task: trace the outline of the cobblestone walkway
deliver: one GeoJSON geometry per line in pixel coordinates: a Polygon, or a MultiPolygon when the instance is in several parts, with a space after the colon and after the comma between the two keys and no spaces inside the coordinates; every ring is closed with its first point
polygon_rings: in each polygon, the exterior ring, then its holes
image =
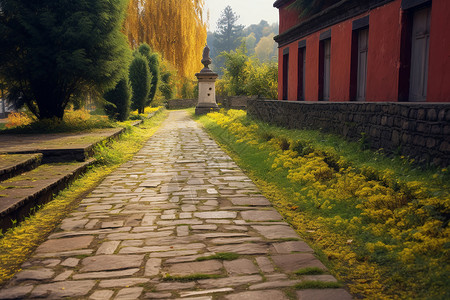
{"type": "Polygon", "coordinates": [[[184,112],[172,112],[159,130],[136,156],[105,179],[81,204],[37,250],[31,259],[23,265],[23,269],[0,293],[0,299],[23,299],[34,298],[57,299],[67,297],[74,299],[226,299],[230,300],[247,299],[352,299],[344,289],[293,290],[292,286],[304,280],[337,281],[332,275],[295,276],[293,272],[304,267],[318,267],[326,270],[323,264],[313,256],[313,252],[283,220],[279,214],[261,194],[254,184],[218,146],[199,125],[184,112]],[[239,254],[233,261],[216,259],[200,261],[195,259],[226,252],[239,254]],[[187,281],[186,275],[207,274],[210,278],[187,281]],[[168,281],[163,279],[166,275],[177,276],[186,280],[168,281]]]}

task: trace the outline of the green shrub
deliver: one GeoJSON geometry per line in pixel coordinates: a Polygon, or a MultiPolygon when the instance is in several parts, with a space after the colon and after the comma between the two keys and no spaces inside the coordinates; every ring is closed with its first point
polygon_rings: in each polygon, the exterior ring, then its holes
{"type": "Polygon", "coordinates": [[[132,104],[131,106],[133,110],[137,110],[141,113],[143,113],[150,90],[151,84],[151,75],[149,71],[148,63],[145,57],[138,52],[134,54],[134,58],[131,63],[129,73],[129,78],[131,83],[132,91],[132,104]]]}
{"type": "Polygon", "coordinates": [[[130,83],[128,78],[125,77],[119,81],[115,88],[109,91],[104,94],[104,98],[107,102],[104,108],[105,112],[110,119],[114,119],[120,121],[125,121],[129,118],[132,92],[130,83]]]}

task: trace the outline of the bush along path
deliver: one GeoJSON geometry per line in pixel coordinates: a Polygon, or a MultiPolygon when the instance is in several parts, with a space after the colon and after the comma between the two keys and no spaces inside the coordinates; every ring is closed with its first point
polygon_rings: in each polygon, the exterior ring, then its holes
{"type": "Polygon", "coordinates": [[[117,299],[229,299],[351,299],[350,295],[315,256],[313,251],[283,219],[253,183],[186,112],[176,111],[171,113],[158,131],[134,157],[108,176],[64,219],[59,227],[37,249],[30,259],[22,265],[22,270],[0,290],[0,299],[26,298],[117,299]]]}
{"type": "Polygon", "coordinates": [[[200,120],[217,140],[225,147],[279,211],[318,252],[328,262],[333,274],[348,285],[353,295],[377,299],[413,298],[428,299],[449,299],[450,293],[448,275],[450,271],[449,256],[450,231],[448,224],[450,209],[450,175],[447,169],[419,168],[403,157],[388,158],[380,152],[362,151],[363,143],[348,143],[337,137],[312,131],[303,131],[282,129],[249,119],[244,111],[231,110],[208,114],[200,120]]]}

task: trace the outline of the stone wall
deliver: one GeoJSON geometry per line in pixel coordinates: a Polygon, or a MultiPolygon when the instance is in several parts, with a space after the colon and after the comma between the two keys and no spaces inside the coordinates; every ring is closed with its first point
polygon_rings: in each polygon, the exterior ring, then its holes
{"type": "Polygon", "coordinates": [[[196,99],[173,99],[167,101],[167,109],[182,109],[194,107],[197,105],[198,100],[196,99]]]}
{"type": "Polygon", "coordinates": [[[247,102],[250,100],[254,100],[258,97],[256,96],[229,96],[225,97],[221,97],[219,100],[218,98],[218,103],[221,103],[223,108],[230,109],[246,109],[247,107],[247,102]]]}
{"type": "Polygon", "coordinates": [[[450,162],[450,103],[385,103],[325,102],[303,102],[267,100],[253,100],[248,102],[248,115],[268,123],[289,128],[302,129],[319,129],[323,131],[342,135],[348,139],[354,141],[361,140],[363,135],[370,147],[374,149],[382,148],[389,153],[397,153],[411,157],[422,163],[432,163],[439,166],[448,166],[450,162]]]}

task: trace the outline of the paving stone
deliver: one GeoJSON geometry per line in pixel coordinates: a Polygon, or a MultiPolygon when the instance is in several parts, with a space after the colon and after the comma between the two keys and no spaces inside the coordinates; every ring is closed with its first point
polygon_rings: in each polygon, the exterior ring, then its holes
{"type": "Polygon", "coordinates": [[[120,250],[120,254],[132,254],[145,253],[162,252],[166,251],[185,250],[201,249],[205,248],[205,244],[201,243],[178,244],[174,244],[174,241],[172,240],[169,246],[158,246],[136,247],[127,247],[123,248],[120,250]]]}
{"type": "Polygon", "coordinates": [[[171,282],[169,283],[162,283],[156,284],[155,289],[157,291],[167,291],[171,290],[175,291],[180,290],[191,289],[195,287],[196,283],[195,282],[179,283],[175,282],[171,282]]]}
{"type": "Polygon", "coordinates": [[[52,280],[54,281],[64,281],[68,279],[73,273],[74,272],[70,270],[66,270],[68,271],[65,271],[58,275],[52,280]]]}
{"type": "Polygon", "coordinates": [[[257,198],[243,197],[241,198],[230,198],[230,202],[231,201],[233,205],[240,206],[270,206],[271,204],[267,199],[263,198],[257,198]]]}
{"type": "Polygon", "coordinates": [[[255,221],[275,221],[282,220],[282,217],[277,211],[273,210],[267,210],[269,211],[261,210],[258,210],[254,211],[244,211],[240,212],[241,215],[244,220],[255,221]]]}
{"type": "Polygon", "coordinates": [[[68,281],[46,284],[38,285],[31,291],[31,296],[37,298],[46,298],[51,299],[55,298],[72,297],[79,297],[86,296],[95,285],[95,280],[81,280],[79,281],[68,281]]]}
{"type": "Polygon", "coordinates": [[[109,222],[102,222],[101,227],[102,228],[114,228],[123,227],[124,223],[124,221],[113,221],[109,222]]]}
{"type": "Polygon", "coordinates": [[[86,249],[82,250],[78,250],[68,251],[53,253],[36,253],[36,257],[68,257],[82,255],[89,255],[93,253],[93,250],[91,249],[86,249]]]}
{"type": "Polygon", "coordinates": [[[307,253],[299,253],[295,254],[281,255],[272,256],[272,259],[276,265],[286,272],[293,272],[301,268],[312,267],[317,267],[326,270],[326,268],[313,254],[307,253]]]}
{"type": "Polygon", "coordinates": [[[262,226],[258,226],[254,225],[256,226],[251,226],[266,238],[269,239],[274,239],[293,238],[300,238],[297,234],[291,227],[283,225],[274,225],[262,226]]]}
{"type": "Polygon", "coordinates": [[[267,273],[272,273],[275,271],[272,262],[266,257],[257,257],[256,260],[257,263],[262,272],[267,273]]]}
{"type": "Polygon", "coordinates": [[[216,288],[232,286],[236,286],[245,285],[253,283],[261,282],[263,279],[260,275],[251,275],[247,276],[240,276],[230,277],[218,279],[210,279],[198,280],[198,283],[201,288],[216,288]]]}
{"type": "Polygon", "coordinates": [[[273,289],[278,288],[290,287],[295,285],[301,282],[301,280],[281,280],[279,281],[272,281],[256,284],[249,287],[250,290],[273,289]]]}
{"type": "Polygon", "coordinates": [[[240,226],[231,225],[227,226],[224,226],[224,229],[228,231],[248,231],[248,227],[244,226],[240,226]]]}
{"type": "MultiPolygon", "coordinates": [[[[274,290],[266,290],[262,291],[248,291],[230,295],[225,296],[224,299],[231,300],[245,300],[266,299],[287,300],[289,300],[288,299],[282,291],[274,290]]],[[[314,299],[315,300],[315,298],[311,298],[309,299],[314,299]]]]}
{"type": "Polygon", "coordinates": [[[226,270],[230,275],[246,275],[259,273],[257,268],[251,260],[247,259],[235,259],[237,260],[228,261],[224,261],[223,263],[226,270]]]}
{"type": "Polygon", "coordinates": [[[224,211],[213,211],[209,212],[196,212],[195,211],[194,216],[202,219],[233,219],[237,217],[237,213],[236,212],[224,211]]]}
{"type": "Polygon", "coordinates": [[[174,264],[168,267],[168,272],[170,275],[183,276],[194,274],[221,274],[221,268],[223,267],[222,263],[216,260],[210,260],[208,261],[196,262],[186,263],[174,264]]]}
{"type": "Polygon", "coordinates": [[[43,261],[42,264],[48,267],[54,267],[58,265],[59,263],[60,265],[61,260],[57,259],[50,259],[43,261]]]}
{"type": "Polygon", "coordinates": [[[277,254],[286,254],[294,252],[314,252],[305,242],[301,241],[287,241],[289,242],[277,243],[272,244],[277,254]]]}
{"type": "Polygon", "coordinates": [[[68,258],[61,263],[62,266],[70,267],[74,267],[77,266],[80,260],[80,259],[69,257],[71,258],[68,258]]]}
{"type": "Polygon", "coordinates": [[[307,300],[311,299],[318,300],[350,300],[354,298],[345,290],[343,289],[306,289],[304,290],[297,291],[297,294],[298,300],[307,300]]]}
{"type": "Polygon", "coordinates": [[[147,293],[144,295],[144,299],[166,299],[171,297],[173,295],[170,293],[147,293]]]}
{"type": "Polygon", "coordinates": [[[163,259],[155,258],[151,258],[146,262],[145,271],[145,276],[150,277],[158,275],[160,271],[162,260],[163,259]]]}
{"type": "Polygon", "coordinates": [[[83,229],[89,220],[90,219],[73,220],[75,219],[64,219],[60,227],[63,230],[68,231],[72,231],[78,229],[83,229]]]}
{"type": "Polygon", "coordinates": [[[218,293],[232,292],[235,290],[231,288],[222,288],[220,289],[215,289],[199,291],[191,292],[182,292],[181,291],[180,296],[184,298],[187,297],[203,295],[218,293]]]}
{"type": "Polygon", "coordinates": [[[189,226],[177,226],[177,236],[181,237],[184,236],[188,236],[189,234],[189,226]]]}
{"type": "Polygon", "coordinates": [[[168,232],[164,231],[165,232],[154,232],[134,233],[115,233],[107,235],[107,239],[112,240],[125,240],[130,239],[134,240],[141,239],[154,238],[168,236],[172,234],[172,232],[168,232]]]}
{"type": "Polygon", "coordinates": [[[180,251],[172,251],[162,252],[150,253],[150,258],[161,258],[176,257],[180,256],[193,255],[198,253],[198,250],[182,250],[180,251]]]}
{"type": "Polygon", "coordinates": [[[133,269],[129,269],[118,271],[97,272],[86,273],[73,275],[73,279],[75,280],[86,279],[96,279],[111,278],[120,277],[131,276],[138,272],[140,270],[136,268],[133,269]]]}
{"type": "Polygon", "coordinates": [[[31,280],[40,281],[48,279],[50,279],[54,276],[55,272],[53,270],[44,268],[39,268],[41,269],[25,270],[24,270],[16,274],[15,279],[18,281],[22,281],[31,280]]]}
{"type": "Polygon", "coordinates": [[[109,255],[114,254],[114,253],[119,245],[120,243],[120,241],[109,241],[107,242],[103,242],[100,246],[96,253],[96,255],[109,255]]]}
{"type": "Polygon", "coordinates": [[[4,289],[0,291],[0,299],[23,299],[29,293],[30,293],[34,286],[32,285],[23,285],[25,286],[20,286],[8,288],[4,289]]]}
{"type": "Polygon", "coordinates": [[[238,244],[250,242],[257,242],[255,241],[263,242],[261,238],[257,237],[245,237],[241,238],[221,238],[211,239],[210,242],[214,244],[224,245],[227,244],[238,244]]]}
{"type": "Polygon", "coordinates": [[[150,279],[144,278],[125,278],[121,279],[109,279],[101,280],[99,284],[99,287],[104,288],[113,288],[128,287],[140,284],[148,283],[150,279]]]}
{"type": "Polygon", "coordinates": [[[134,300],[139,298],[143,291],[143,288],[141,287],[133,287],[131,288],[125,288],[120,290],[117,295],[114,299],[121,300],[134,300]]]}
{"type": "Polygon", "coordinates": [[[52,239],[46,241],[38,247],[36,251],[39,253],[53,253],[66,251],[86,248],[90,245],[93,240],[93,236],[80,236],[82,237],[77,237],[57,239],[52,239]]]}
{"type": "Polygon", "coordinates": [[[213,231],[217,230],[217,225],[193,225],[191,226],[192,230],[208,230],[213,231]]]}
{"type": "Polygon", "coordinates": [[[277,273],[275,274],[266,274],[265,277],[267,281],[275,281],[286,280],[288,278],[287,274],[281,273],[277,273]]]}
{"type": "Polygon", "coordinates": [[[94,300],[107,300],[111,299],[114,293],[114,291],[110,290],[96,290],[89,298],[89,299],[94,300]]]}
{"type": "Polygon", "coordinates": [[[248,243],[250,244],[236,244],[226,245],[207,247],[208,251],[215,252],[231,252],[235,253],[248,255],[263,254],[267,254],[268,250],[268,246],[264,244],[255,244],[257,243],[252,244],[248,243]]]}
{"type": "Polygon", "coordinates": [[[88,257],[82,260],[82,266],[81,272],[96,272],[100,271],[121,270],[121,269],[138,267],[142,264],[144,256],[142,255],[99,255],[97,256],[88,257]]]}

